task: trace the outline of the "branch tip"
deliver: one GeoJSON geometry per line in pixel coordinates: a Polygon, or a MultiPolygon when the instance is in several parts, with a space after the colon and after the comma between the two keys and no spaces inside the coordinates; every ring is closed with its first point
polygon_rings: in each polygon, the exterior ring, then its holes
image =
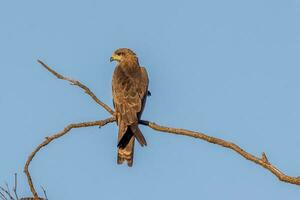
{"type": "Polygon", "coordinates": [[[268,159],[264,151],[262,154],[262,161],[266,163],[269,163],[268,159]]]}
{"type": "Polygon", "coordinates": [[[192,137],[209,142],[210,143],[218,145],[232,150],[240,155],[246,159],[257,164],[266,169],[272,173],[278,178],[282,181],[285,182],[297,185],[300,185],[300,178],[289,176],[283,173],[270,163],[269,162],[265,153],[263,151],[262,156],[262,158],[259,158],[247,152],[237,145],[235,143],[221,139],[206,135],[206,134],[199,132],[192,131],[188,130],[162,126],[157,124],[153,122],[149,122],[141,120],[140,124],[146,125],[154,130],[178,135],[182,135],[192,137]]]}

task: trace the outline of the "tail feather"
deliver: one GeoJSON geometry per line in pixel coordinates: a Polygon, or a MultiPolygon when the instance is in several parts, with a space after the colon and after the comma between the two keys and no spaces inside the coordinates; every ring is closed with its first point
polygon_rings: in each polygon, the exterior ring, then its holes
{"type": "Polygon", "coordinates": [[[118,152],[118,156],[117,163],[120,164],[121,164],[126,160],[129,167],[130,165],[130,168],[133,164],[134,144],[135,137],[137,139],[141,146],[146,146],[147,144],[145,139],[143,135],[138,127],[138,125],[132,125],[128,127],[127,126],[126,131],[123,131],[125,127],[120,126],[119,133],[118,152]]]}
{"type": "Polygon", "coordinates": [[[131,137],[130,141],[128,143],[124,148],[120,148],[119,146],[118,151],[118,156],[117,163],[120,164],[124,164],[122,163],[126,160],[127,161],[127,165],[130,167],[132,167],[133,163],[134,149],[134,137],[131,137]]]}
{"type": "Polygon", "coordinates": [[[122,149],[124,149],[126,147],[133,135],[133,134],[130,128],[127,128],[126,132],[125,133],[121,138],[119,141],[117,146],[122,149]]]}
{"type": "Polygon", "coordinates": [[[132,131],[135,137],[138,141],[142,147],[145,146],[147,146],[147,143],[143,135],[138,126],[139,125],[133,125],[131,126],[130,127],[131,131],[132,131]]]}

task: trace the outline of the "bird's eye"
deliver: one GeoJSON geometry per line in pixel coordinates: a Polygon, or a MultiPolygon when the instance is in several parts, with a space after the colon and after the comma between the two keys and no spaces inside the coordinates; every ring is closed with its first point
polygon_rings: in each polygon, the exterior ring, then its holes
{"type": "Polygon", "coordinates": [[[117,53],[118,56],[123,56],[125,54],[122,52],[117,53]]]}

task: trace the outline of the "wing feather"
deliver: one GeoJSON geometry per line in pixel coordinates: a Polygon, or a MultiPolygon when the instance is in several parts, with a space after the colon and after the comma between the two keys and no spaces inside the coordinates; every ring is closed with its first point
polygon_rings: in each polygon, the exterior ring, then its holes
{"type": "Polygon", "coordinates": [[[148,87],[148,76],[145,67],[138,67],[136,74],[132,75],[127,73],[123,68],[117,67],[115,71],[112,84],[113,88],[113,100],[116,111],[121,114],[121,118],[123,122],[127,125],[131,125],[138,122],[140,114],[143,109],[147,95],[148,87]]]}

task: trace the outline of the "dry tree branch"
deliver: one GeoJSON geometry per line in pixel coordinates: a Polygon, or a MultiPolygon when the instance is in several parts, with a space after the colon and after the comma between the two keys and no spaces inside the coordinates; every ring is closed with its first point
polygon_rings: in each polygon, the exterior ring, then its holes
{"type": "MultiPolygon", "coordinates": [[[[147,126],[157,131],[170,133],[179,135],[183,135],[203,140],[208,142],[214,144],[230,149],[242,156],[246,159],[255,163],[263,167],[275,175],[281,181],[293,184],[300,185],[300,177],[294,177],[286,175],[275,167],[269,162],[265,153],[263,152],[261,158],[255,156],[245,151],[240,147],[234,143],[217,138],[209,136],[203,133],[199,132],[192,131],[184,129],[180,129],[162,126],[145,120],[140,120],[140,124],[147,126]]],[[[30,174],[28,170],[30,163],[35,155],[40,149],[48,144],[53,140],[58,138],[64,135],[73,128],[78,128],[92,126],[103,126],[107,124],[115,121],[115,115],[113,110],[107,105],[98,99],[96,96],[89,88],[78,81],[70,78],[65,77],[58,73],[40,60],[37,61],[50,72],[58,78],[64,80],[69,81],[73,85],[75,85],[81,88],[97,103],[110,113],[113,117],[104,120],[92,122],[88,122],[75,124],[70,124],[63,130],[58,133],[46,138],[44,142],[39,145],[30,155],[28,158],[24,168],[24,171],[27,177],[29,186],[35,200],[39,199],[38,195],[34,187],[30,174]]]]}
{"type": "Polygon", "coordinates": [[[34,200],[38,200],[39,198],[37,193],[34,187],[30,173],[28,169],[31,162],[34,157],[38,151],[42,148],[47,145],[54,140],[64,135],[70,131],[71,129],[76,128],[88,127],[95,126],[103,126],[107,124],[115,121],[115,117],[111,117],[104,120],[95,121],[91,122],[86,122],[71,124],[67,126],[61,131],[51,136],[45,138],[45,139],[41,144],[36,147],[34,151],[30,154],[26,162],[24,169],[24,173],[26,174],[28,183],[31,191],[34,197],[34,200]]]}
{"type": "Polygon", "coordinates": [[[92,97],[93,100],[100,105],[107,111],[112,115],[114,114],[114,111],[107,105],[98,99],[94,93],[86,86],[77,80],[72,79],[67,77],[65,77],[61,75],[52,69],[47,65],[40,60],[38,60],[38,64],[39,63],[50,72],[59,79],[65,80],[69,81],[72,85],[75,85],[81,88],[85,91],[85,93],[92,97]]]}
{"type": "Polygon", "coordinates": [[[141,119],[140,124],[147,126],[157,131],[170,133],[179,135],[183,135],[196,138],[199,139],[204,140],[210,143],[219,145],[232,150],[242,156],[246,159],[251,161],[263,167],[275,175],[281,181],[293,184],[300,185],[300,177],[294,177],[286,175],[270,163],[267,158],[265,153],[263,152],[261,158],[255,156],[247,152],[237,145],[231,142],[227,141],[204,134],[204,133],[192,131],[184,129],[180,129],[167,127],[155,124],[154,122],[144,121],[146,120],[142,120],[141,119]]]}
{"type": "Polygon", "coordinates": [[[5,186],[6,184],[7,189],[4,189],[4,188],[0,186],[0,190],[2,191],[1,194],[2,199],[4,197],[6,199],[8,199],[4,196],[7,195],[8,196],[10,200],[14,200],[14,199],[10,193],[9,188],[7,184],[6,182],[5,186]]]}
{"type": "Polygon", "coordinates": [[[15,173],[14,176],[15,180],[13,189],[14,193],[16,199],[18,200],[19,198],[17,194],[17,173],[15,173]]]}
{"type": "Polygon", "coordinates": [[[19,200],[19,198],[17,194],[17,175],[15,172],[14,177],[14,183],[13,192],[15,193],[11,194],[11,192],[7,183],[5,183],[6,189],[0,186],[0,199],[3,200],[8,200],[8,197],[11,200],[19,200]],[[15,195],[15,197],[12,196],[15,195]]]}
{"type": "Polygon", "coordinates": [[[45,189],[42,187],[41,187],[43,191],[45,199],[46,200],[48,200],[47,194],[45,189]]]}
{"type": "Polygon", "coordinates": [[[6,181],[5,186],[6,184],[6,189],[7,193],[9,196],[11,200],[13,200],[14,199],[12,195],[11,194],[8,183],[6,181]]]}
{"type": "Polygon", "coordinates": [[[0,191],[0,196],[1,200],[7,200],[6,196],[1,192],[0,191]]]}

